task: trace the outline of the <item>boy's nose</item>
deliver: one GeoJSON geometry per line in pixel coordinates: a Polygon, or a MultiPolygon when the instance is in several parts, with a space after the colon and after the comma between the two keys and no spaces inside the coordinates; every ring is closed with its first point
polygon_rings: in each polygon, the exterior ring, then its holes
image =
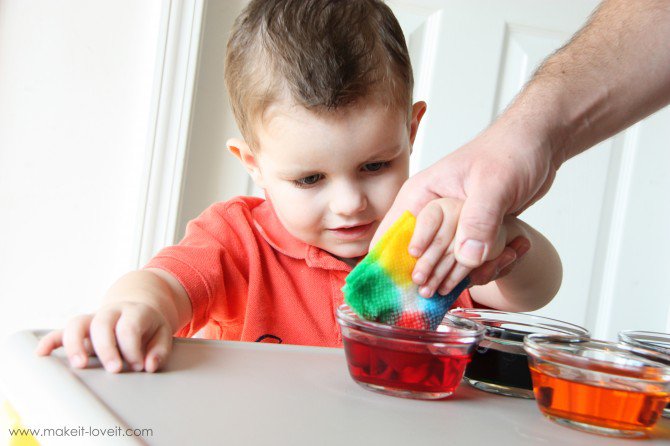
{"type": "Polygon", "coordinates": [[[336,214],[346,216],[352,216],[357,214],[364,210],[367,206],[367,198],[365,192],[360,188],[350,184],[346,184],[334,189],[330,201],[330,211],[336,214]]]}

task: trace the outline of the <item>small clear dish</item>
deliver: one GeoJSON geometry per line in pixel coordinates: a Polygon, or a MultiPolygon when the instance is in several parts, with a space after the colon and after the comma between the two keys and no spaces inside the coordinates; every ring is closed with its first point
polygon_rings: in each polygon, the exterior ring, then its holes
{"type": "Polygon", "coordinates": [[[528,353],[535,396],[540,410],[545,416],[562,425],[591,433],[628,438],[645,437],[657,422],[670,394],[670,363],[660,354],[651,350],[577,336],[559,335],[528,335],[523,342],[528,353]]]}
{"type": "MultiPolygon", "coordinates": [[[[620,342],[628,345],[650,349],[667,356],[667,357],[670,362],[670,334],[657,332],[629,330],[625,330],[618,333],[618,338],[620,342]]],[[[664,409],[662,417],[670,418],[670,400],[664,409]]]]}
{"type": "Polygon", "coordinates": [[[534,398],[531,375],[523,345],[523,340],[526,335],[534,333],[547,334],[566,334],[588,336],[588,331],[580,326],[557,320],[525,313],[506,312],[497,310],[471,309],[457,308],[449,311],[449,314],[470,319],[482,324],[486,329],[484,337],[473,354],[472,360],[468,365],[465,372],[465,381],[472,386],[481,390],[502,395],[531,399],[534,398]]]}
{"type": "Polygon", "coordinates": [[[369,390],[394,396],[418,399],[441,399],[451,396],[462,379],[465,368],[476,345],[483,337],[484,327],[473,321],[454,316],[447,316],[435,331],[411,329],[387,325],[360,319],[346,304],[339,307],[336,314],[342,333],[344,348],[350,374],[354,381],[369,390]]]}

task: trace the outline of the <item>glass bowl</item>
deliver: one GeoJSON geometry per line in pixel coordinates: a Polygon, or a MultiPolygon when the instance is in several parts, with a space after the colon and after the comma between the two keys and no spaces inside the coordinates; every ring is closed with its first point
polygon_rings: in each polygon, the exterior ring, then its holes
{"type": "Polygon", "coordinates": [[[462,379],[465,368],[478,341],[482,339],[484,328],[476,322],[454,316],[447,316],[435,331],[412,329],[392,326],[361,319],[345,304],[337,308],[337,319],[341,329],[345,353],[349,371],[354,381],[369,390],[400,397],[420,399],[441,399],[452,395],[462,379]]]}
{"type": "Polygon", "coordinates": [[[472,360],[468,365],[465,372],[465,379],[467,383],[478,389],[497,394],[530,399],[534,398],[531,375],[526,354],[523,347],[523,340],[526,335],[534,333],[547,334],[566,334],[588,336],[588,331],[580,326],[544,317],[523,313],[516,313],[493,310],[457,308],[449,311],[449,314],[470,319],[483,324],[486,329],[484,337],[473,354],[472,360]]]}
{"type": "MultiPolygon", "coordinates": [[[[625,344],[637,347],[646,348],[665,355],[670,361],[670,334],[664,333],[645,331],[626,330],[618,333],[618,337],[619,341],[625,344]]],[[[663,412],[663,417],[670,418],[670,403],[669,401],[663,412]]]]}
{"type": "Polygon", "coordinates": [[[619,437],[645,437],[658,420],[670,394],[670,362],[658,353],[651,350],[577,336],[561,335],[528,335],[524,342],[529,358],[535,395],[539,408],[544,415],[560,424],[587,432],[619,437]]]}

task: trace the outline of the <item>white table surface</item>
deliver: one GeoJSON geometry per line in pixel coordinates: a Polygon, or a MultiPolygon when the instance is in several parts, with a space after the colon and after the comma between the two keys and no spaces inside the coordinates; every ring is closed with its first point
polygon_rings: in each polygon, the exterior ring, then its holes
{"type": "Polygon", "coordinates": [[[473,389],[463,382],[451,399],[436,401],[417,401],[376,394],[357,385],[349,376],[342,349],[200,340],[176,340],[172,355],[165,370],[157,374],[139,373],[111,374],[96,366],[83,370],[70,369],[61,351],[50,357],[36,357],[33,352],[40,332],[25,331],[12,335],[0,346],[3,362],[0,372],[1,389],[28,427],[82,426],[152,428],[154,436],[103,439],[99,437],[37,438],[43,444],[104,444],[206,445],[213,444],[248,445],[499,445],[644,445],[670,445],[670,419],[661,419],[648,440],[620,440],[580,432],[557,425],[542,416],[534,401],[493,395],[473,389]]]}

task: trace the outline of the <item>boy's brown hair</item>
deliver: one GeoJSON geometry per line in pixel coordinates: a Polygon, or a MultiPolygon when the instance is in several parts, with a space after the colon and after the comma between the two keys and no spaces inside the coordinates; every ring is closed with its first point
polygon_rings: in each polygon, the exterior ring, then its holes
{"type": "Polygon", "coordinates": [[[235,22],[228,42],[225,63],[225,81],[234,114],[243,136],[252,148],[257,145],[252,128],[255,120],[260,119],[267,106],[288,96],[295,103],[315,112],[330,111],[341,107],[355,104],[357,100],[371,97],[389,107],[397,107],[410,113],[412,104],[413,75],[407,48],[401,27],[389,7],[379,0],[252,0],[235,22]]]}

